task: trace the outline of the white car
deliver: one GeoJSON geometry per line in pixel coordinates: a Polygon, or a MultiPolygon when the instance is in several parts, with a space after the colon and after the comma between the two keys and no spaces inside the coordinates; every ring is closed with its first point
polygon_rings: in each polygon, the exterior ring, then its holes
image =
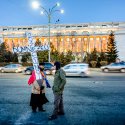
{"type": "Polygon", "coordinates": [[[124,73],[125,73],[125,62],[121,61],[123,62],[116,63],[112,63],[108,65],[100,67],[102,68],[100,69],[104,72],[114,71],[118,71],[124,73]]]}
{"type": "MultiPolygon", "coordinates": [[[[65,66],[61,68],[65,71],[66,75],[67,76],[77,76],[84,77],[89,75],[89,66],[88,68],[89,65],[85,63],[75,63],[66,65],[65,66]]],[[[54,74],[54,73],[53,72],[53,74],[54,74]]]]}
{"type": "Polygon", "coordinates": [[[1,72],[14,72],[18,73],[23,71],[25,69],[22,65],[18,64],[11,64],[7,65],[1,68],[1,72]]]}

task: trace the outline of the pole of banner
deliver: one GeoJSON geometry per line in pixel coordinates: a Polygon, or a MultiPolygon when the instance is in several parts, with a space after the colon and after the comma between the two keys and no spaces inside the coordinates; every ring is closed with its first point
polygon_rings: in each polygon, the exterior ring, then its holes
{"type": "Polygon", "coordinates": [[[48,20],[49,32],[49,53],[48,57],[49,55],[48,59],[49,57],[48,61],[50,62],[51,61],[50,56],[51,52],[50,41],[50,27],[51,19],[51,15],[48,15],[48,20]]]}

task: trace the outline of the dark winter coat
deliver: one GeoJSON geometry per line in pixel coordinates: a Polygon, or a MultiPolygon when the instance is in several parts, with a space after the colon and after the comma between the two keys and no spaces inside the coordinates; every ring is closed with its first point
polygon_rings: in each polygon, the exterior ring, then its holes
{"type": "Polygon", "coordinates": [[[54,93],[61,94],[63,93],[64,87],[66,83],[66,79],[64,70],[60,69],[58,70],[56,70],[56,72],[54,76],[53,88],[52,88],[54,93]]]}

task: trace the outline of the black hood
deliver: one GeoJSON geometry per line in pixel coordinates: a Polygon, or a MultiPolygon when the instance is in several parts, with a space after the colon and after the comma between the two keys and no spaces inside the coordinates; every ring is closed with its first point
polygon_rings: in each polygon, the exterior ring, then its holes
{"type": "Polygon", "coordinates": [[[60,69],[61,67],[61,66],[60,62],[56,62],[55,61],[54,66],[56,66],[56,70],[60,69]]]}

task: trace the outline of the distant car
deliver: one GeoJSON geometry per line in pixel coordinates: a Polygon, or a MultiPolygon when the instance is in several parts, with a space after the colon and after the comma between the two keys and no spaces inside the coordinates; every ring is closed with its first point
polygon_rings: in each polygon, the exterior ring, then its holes
{"type": "Polygon", "coordinates": [[[52,73],[54,66],[52,63],[46,62],[42,62],[44,63],[40,63],[39,65],[44,67],[44,72],[45,70],[46,74],[52,74],[52,73]]]}
{"type": "Polygon", "coordinates": [[[1,68],[1,72],[14,72],[18,73],[23,71],[25,68],[20,64],[10,64],[8,65],[7,65],[1,68]]]}
{"type": "MultiPolygon", "coordinates": [[[[77,76],[84,77],[89,75],[89,69],[88,64],[84,63],[75,63],[66,65],[65,66],[61,68],[65,71],[66,75],[67,76],[77,76]]],[[[53,73],[54,75],[54,70],[53,73]]]]}
{"type": "Polygon", "coordinates": [[[34,69],[34,67],[32,66],[30,66],[26,68],[23,72],[24,74],[28,75],[32,74],[32,72],[34,69]]]}
{"type": "Polygon", "coordinates": [[[100,69],[104,72],[115,71],[117,71],[125,73],[125,62],[120,62],[118,63],[112,63],[108,65],[100,67],[102,68],[100,69]]]}
{"type": "MultiPolygon", "coordinates": [[[[53,64],[52,64],[48,62],[43,62],[45,63],[39,63],[41,64],[39,65],[44,67],[44,71],[47,72],[45,73],[49,75],[52,74],[53,66],[54,68],[53,64]]],[[[34,67],[32,66],[27,67],[24,71],[24,74],[30,75],[34,69],[34,67]]]]}

